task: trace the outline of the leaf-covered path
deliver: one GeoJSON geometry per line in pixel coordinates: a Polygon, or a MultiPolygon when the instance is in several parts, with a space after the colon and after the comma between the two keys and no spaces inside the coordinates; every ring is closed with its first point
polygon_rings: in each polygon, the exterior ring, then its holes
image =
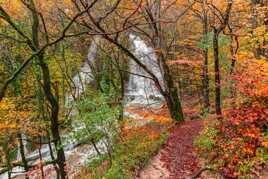
{"type": "Polygon", "coordinates": [[[200,168],[199,164],[198,159],[195,154],[193,144],[194,139],[199,133],[202,128],[203,124],[201,120],[195,120],[193,121],[187,121],[174,126],[170,131],[170,136],[165,146],[161,150],[158,155],[153,158],[149,164],[140,174],[140,179],[185,179],[190,177],[197,172],[200,168]]]}

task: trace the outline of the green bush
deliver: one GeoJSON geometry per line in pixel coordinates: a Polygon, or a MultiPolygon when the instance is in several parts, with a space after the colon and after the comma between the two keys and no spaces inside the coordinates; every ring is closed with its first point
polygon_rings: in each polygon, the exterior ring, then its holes
{"type": "Polygon", "coordinates": [[[102,138],[105,138],[110,144],[115,139],[118,133],[118,120],[120,113],[120,105],[111,105],[113,99],[114,93],[106,94],[101,92],[97,93],[96,92],[93,94],[84,94],[84,97],[78,102],[77,106],[79,110],[79,114],[77,115],[77,119],[74,124],[77,124],[76,128],[80,129],[75,131],[74,136],[78,141],[83,142],[88,141],[92,141],[96,142],[102,138]]]}
{"type": "MultiPolygon", "coordinates": [[[[135,135],[126,138],[115,145],[115,148],[112,154],[112,162],[109,168],[107,168],[103,175],[108,179],[129,179],[133,178],[136,169],[142,168],[147,165],[150,158],[158,152],[160,148],[167,139],[168,137],[168,133],[163,131],[162,133],[158,134],[158,136],[152,140],[148,134],[145,129],[145,131],[138,132],[140,131],[129,131],[135,135]]],[[[97,169],[104,160],[102,156],[95,160],[99,160],[90,164],[90,171],[96,176],[101,175],[97,173],[97,169]],[[98,165],[95,164],[98,163],[98,165]]],[[[154,125],[152,121],[146,126],[154,125]]]]}
{"type": "Polygon", "coordinates": [[[216,137],[218,132],[215,128],[211,127],[206,127],[208,128],[205,128],[201,134],[194,142],[195,146],[199,148],[201,150],[207,151],[211,151],[213,149],[215,142],[215,137],[216,137]]]}

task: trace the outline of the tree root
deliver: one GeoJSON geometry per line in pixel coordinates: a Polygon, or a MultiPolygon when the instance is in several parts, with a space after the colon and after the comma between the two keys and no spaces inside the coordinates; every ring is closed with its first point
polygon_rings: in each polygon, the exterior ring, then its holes
{"type": "Polygon", "coordinates": [[[190,178],[193,179],[197,179],[203,172],[209,170],[210,171],[214,171],[216,170],[208,167],[203,167],[205,168],[200,169],[195,175],[190,178]]]}

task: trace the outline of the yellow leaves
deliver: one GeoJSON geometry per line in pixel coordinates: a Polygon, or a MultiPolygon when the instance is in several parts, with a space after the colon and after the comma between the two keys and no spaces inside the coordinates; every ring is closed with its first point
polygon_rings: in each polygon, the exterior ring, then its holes
{"type": "Polygon", "coordinates": [[[5,99],[1,102],[0,103],[0,107],[1,111],[8,110],[14,108],[15,108],[15,104],[13,102],[6,99],[5,99]]]}
{"type": "Polygon", "coordinates": [[[258,35],[256,36],[260,35],[264,35],[266,31],[266,27],[263,25],[264,26],[260,26],[255,29],[255,35],[258,35]]]}
{"type": "Polygon", "coordinates": [[[11,123],[5,122],[6,123],[2,123],[0,126],[0,131],[6,130],[10,130],[17,129],[17,125],[15,123],[11,123]]]}
{"type": "Polygon", "coordinates": [[[29,103],[24,103],[25,98],[24,100],[22,97],[12,97],[14,98],[8,97],[10,98],[4,98],[0,103],[0,135],[7,135],[16,134],[17,130],[21,129],[25,130],[29,130],[31,128],[28,128],[30,124],[31,124],[30,119],[34,114],[35,116],[34,109],[31,105],[27,104],[29,103]]]}
{"type": "Polygon", "coordinates": [[[183,65],[196,66],[196,67],[202,63],[202,62],[198,60],[198,61],[191,60],[187,59],[186,60],[184,59],[179,59],[177,60],[169,60],[166,62],[170,65],[174,65],[176,64],[183,65]]]}

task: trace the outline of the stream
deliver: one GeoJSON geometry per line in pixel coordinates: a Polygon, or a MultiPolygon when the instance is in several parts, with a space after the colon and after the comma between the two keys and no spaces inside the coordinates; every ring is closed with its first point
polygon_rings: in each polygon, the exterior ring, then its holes
{"type": "MultiPolygon", "coordinates": [[[[126,88],[125,106],[153,106],[162,104],[163,98],[156,88],[151,79],[143,77],[149,75],[132,60],[129,61],[129,68],[131,73],[126,88]]],[[[75,140],[69,140],[73,138],[70,134],[62,134],[62,139],[68,167],[68,171],[74,175],[79,172],[81,167],[86,165],[96,157],[97,153],[94,148],[94,147],[88,144],[82,145],[78,145],[75,140]]],[[[90,84],[94,79],[92,75],[91,65],[95,63],[97,52],[97,47],[100,42],[100,37],[95,36],[89,48],[87,58],[85,61],[78,74],[73,77],[73,84],[74,94],[65,96],[67,105],[72,103],[76,97],[85,91],[86,85],[90,84]]],[[[149,47],[141,38],[130,33],[129,38],[133,43],[133,47],[134,53],[139,60],[144,64],[153,72],[160,82],[163,86],[163,79],[160,66],[155,55],[153,48],[149,47]]],[[[27,151],[27,147],[25,147],[26,158],[30,161],[29,164],[34,165],[40,163],[39,158],[39,151],[35,150],[31,152],[27,151]]],[[[12,178],[21,179],[25,178],[25,176],[23,167],[14,167],[12,170],[12,178]]],[[[41,153],[43,161],[47,161],[51,160],[50,152],[48,144],[41,146],[41,153]]],[[[46,178],[52,179],[56,178],[53,165],[48,165],[43,168],[46,178]]],[[[101,139],[96,145],[101,153],[106,153],[105,140],[101,139]]],[[[135,114],[125,111],[124,115],[131,118],[138,118],[137,114],[135,114]]],[[[0,179],[8,179],[8,174],[7,172],[0,175],[0,179]]],[[[23,135],[24,146],[27,146],[27,136],[23,135]]],[[[39,173],[33,174],[32,173],[29,178],[35,178],[39,173]]],[[[21,159],[20,153],[18,149],[17,160],[21,159]]],[[[71,114],[73,115],[76,113],[74,109],[71,114]]],[[[54,145],[51,147],[55,150],[54,145]]],[[[69,178],[73,178],[71,174],[69,178]]],[[[75,130],[80,130],[76,128],[75,130]]]]}

